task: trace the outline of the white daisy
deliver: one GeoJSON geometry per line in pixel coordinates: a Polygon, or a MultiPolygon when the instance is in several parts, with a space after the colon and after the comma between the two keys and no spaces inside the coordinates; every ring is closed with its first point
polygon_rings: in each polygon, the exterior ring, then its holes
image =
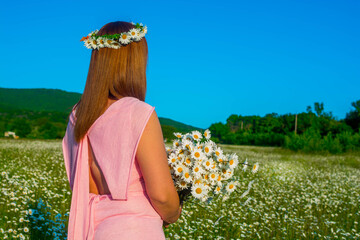
{"type": "Polygon", "coordinates": [[[25,230],[23,231],[27,233],[28,231],[29,233],[29,229],[26,227],[25,226],[23,230],[25,230]]]}
{"type": "Polygon", "coordinates": [[[246,170],[248,166],[247,163],[248,165],[247,157],[246,159],[243,164],[244,164],[243,169],[243,171],[247,171],[246,170]]]}
{"type": "Polygon", "coordinates": [[[188,183],[183,180],[181,180],[177,182],[177,187],[181,190],[186,189],[188,187],[188,183]]]}
{"type": "Polygon", "coordinates": [[[127,33],[123,32],[125,33],[121,33],[119,40],[120,43],[125,45],[126,44],[130,43],[131,41],[131,36],[127,33]]]}
{"type": "Polygon", "coordinates": [[[92,48],[93,49],[98,49],[98,47],[97,40],[94,38],[89,38],[90,40],[90,45],[92,48]]]}
{"type": "Polygon", "coordinates": [[[193,162],[190,156],[186,156],[184,159],[184,164],[189,167],[191,167],[193,163],[193,162]]]}
{"type": "Polygon", "coordinates": [[[190,170],[188,168],[184,168],[183,173],[181,177],[185,182],[190,183],[192,179],[192,176],[190,170]]]}
{"type": "Polygon", "coordinates": [[[210,182],[214,182],[213,183],[217,181],[218,175],[217,173],[213,172],[209,174],[209,179],[212,181],[210,182]]]}
{"type": "Polygon", "coordinates": [[[194,184],[191,189],[191,192],[194,197],[198,199],[200,199],[205,195],[207,195],[207,190],[203,184],[194,184]]]}
{"type": "Polygon", "coordinates": [[[252,173],[256,173],[257,172],[259,167],[259,163],[255,163],[252,169],[252,173]]]}
{"type": "Polygon", "coordinates": [[[177,164],[176,166],[175,164],[174,171],[175,175],[180,176],[181,176],[184,169],[184,166],[181,164],[177,164]]]}
{"type": "Polygon", "coordinates": [[[105,41],[107,40],[102,37],[98,37],[100,38],[97,38],[97,43],[100,48],[104,47],[105,45],[105,41]]]}
{"type": "Polygon", "coordinates": [[[229,155],[228,160],[228,164],[230,168],[235,169],[233,168],[237,167],[238,163],[239,163],[238,158],[238,156],[234,153],[233,153],[229,155]]]}
{"type": "Polygon", "coordinates": [[[171,153],[168,158],[168,163],[172,165],[175,165],[177,162],[177,158],[175,153],[171,153]]]}
{"type": "Polygon", "coordinates": [[[84,40],[84,45],[87,47],[85,48],[92,49],[92,47],[91,43],[92,39],[88,38],[85,42],[84,40]]]}
{"type": "Polygon", "coordinates": [[[183,140],[182,143],[182,147],[188,149],[190,151],[194,149],[194,145],[192,141],[185,139],[187,140],[183,140]]]}
{"type": "Polygon", "coordinates": [[[131,29],[128,33],[132,39],[136,40],[134,41],[139,41],[140,39],[139,30],[135,28],[131,29]]]}
{"type": "Polygon", "coordinates": [[[219,194],[221,191],[222,187],[220,186],[216,186],[214,190],[215,195],[216,194],[219,194]]]}
{"type": "Polygon", "coordinates": [[[194,131],[191,132],[191,133],[194,140],[199,141],[202,139],[202,136],[200,132],[196,130],[194,131]]]}
{"type": "Polygon", "coordinates": [[[188,140],[193,141],[194,140],[192,135],[189,133],[187,133],[183,135],[182,140],[183,141],[188,140]]]}
{"type": "Polygon", "coordinates": [[[204,136],[208,141],[210,139],[211,135],[209,129],[206,129],[203,135],[204,135],[204,136]]]}
{"type": "Polygon", "coordinates": [[[210,159],[205,159],[202,163],[206,170],[211,170],[213,165],[213,161],[214,162],[212,158],[208,158],[210,159]]]}
{"type": "Polygon", "coordinates": [[[201,164],[197,164],[193,167],[192,171],[192,175],[193,174],[195,178],[199,178],[202,176],[200,175],[204,173],[204,169],[199,165],[201,164]]]}
{"type": "Polygon", "coordinates": [[[191,153],[191,157],[198,161],[202,161],[200,160],[202,159],[204,154],[203,153],[201,149],[195,148],[194,149],[191,153]]]}
{"type": "Polygon", "coordinates": [[[174,140],[173,143],[173,147],[176,148],[181,146],[180,143],[180,141],[178,140],[174,140]]]}
{"type": "Polygon", "coordinates": [[[216,146],[214,149],[214,152],[217,157],[220,157],[218,156],[223,155],[223,151],[220,147],[216,146]]]}
{"type": "Polygon", "coordinates": [[[228,193],[232,193],[235,189],[237,185],[237,182],[233,181],[232,181],[228,183],[225,188],[228,193]]]}
{"type": "Polygon", "coordinates": [[[211,143],[207,142],[205,142],[203,150],[204,152],[207,156],[211,156],[213,149],[213,147],[211,143]]]}
{"type": "Polygon", "coordinates": [[[183,136],[184,135],[179,132],[174,132],[173,134],[178,138],[182,138],[183,136]]]}

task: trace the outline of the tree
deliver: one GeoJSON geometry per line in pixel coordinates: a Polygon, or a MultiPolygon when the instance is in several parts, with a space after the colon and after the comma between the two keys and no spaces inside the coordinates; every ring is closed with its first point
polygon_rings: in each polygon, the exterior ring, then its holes
{"type": "Polygon", "coordinates": [[[355,109],[350,111],[350,112],[346,114],[345,121],[346,124],[350,126],[356,132],[360,131],[359,130],[360,124],[360,100],[355,101],[357,102],[353,102],[352,101],[351,106],[355,108],[355,109]]]}

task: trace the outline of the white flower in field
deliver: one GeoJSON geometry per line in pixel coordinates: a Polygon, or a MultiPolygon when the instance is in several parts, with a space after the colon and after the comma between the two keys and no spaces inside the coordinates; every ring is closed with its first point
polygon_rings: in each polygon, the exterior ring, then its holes
{"type": "Polygon", "coordinates": [[[183,141],[187,140],[192,141],[194,140],[192,135],[189,133],[187,133],[183,135],[182,140],[183,141]]]}
{"type": "Polygon", "coordinates": [[[247,171],[246,170],[248,166],[247,163],[248,165],[247,157],[244,163],[243,162],[244,166],[243,167],[243,171],[247,171]]]}
{"type": "Polygon", "coordinates": [[[21,232],[18,236],[19,238],[23,240],[24,238],[25,240],[25,237],[21,232]]]}
{"type": "Polygon", "coordinates": [[[184,149],[183,149],[180,147],[176,149],[175,153],[179,158],[180,155],[184,155],[184,149]]]}
{"type": "Polygon", "coordinates": [[[2,227],[0,230],[0,233],[4,233],[4,231],[2,227]]]}
{"type": "Polygon", "coordinates": [[[192,179],[192,176],[190,170],[188,168],[184,168],[182,176],[181,176],[184,181],[188,183],[190,183],[192,179]]]}
{"type": "Polygon", "coordinates": [[[216,186],[214,190],[215,195],[216,194],[219,194],[221,191],[222,187],[220,186],[216,186]]]}
{"type": "Polygon", "coordinates": [[[204,172],[204,171],[200,164],[196,164],[196,166],[195,164],[192,171],[192,175],[193,174],[195,178],[200,178],[201,176],[204,172]]]}
{"type": "Polygon", "coordinates": [[[217,181],[218,175],[217,173],[213,172],[209,174],[209,177],[210,181],[215,182],[217,181]]]}
{"type": "Polygon", "coordinates": [[[182,141],[182,148],[189,150],[187,151],[192,151],[194,149],[194,145],[192,141],[186,139],[182,141]]]}
{"type": "Polygon", "coordinates": [[[212,168],[214,162],[212,158],[207,159],[206,157],[202,163],[205,168],[205,169],[210,171],[212,168]]]}
{"type": "Polygon", "coordinates": [[[206,187],[202,184],[194,184],[191,189],[191,192],[194,197],[200,199],[205,195],[207,195],[207,191],[206,187]]]}
{"type": "Polygon", "coordinates": [[[237,182],[233,181],[232,181],[228,183],[225,188],[228,193],[232,193],[235,189],[237,185],[237,182]]]}
{"type": "Polygon", "coordinates": [[[185,158],[184,156],[184,164],[189,167],[191,167],[193,163],[193,162],[190,156],[186,156],[185,158]]]}
{"type": "Polygon", "coordinates": [[[121,34],[119,40],[119,42],[123,44],[127,44],[130,43],[131,39],[130,40],[131,36],[128,34],[130,33],[124,32],[122,33],[121,34]]]}
{"type": "Polygon", "coordinates": [[[209,129],[206,129],[203,135],[204,135],[204,137],[208,140],[209,140],[211,136],[210,131],[209,129]]]}
{"type": "Polygon", "coordinates": [[[214,149],[214,152],[217,157],[220,157],[218,156],[223,155],[223,151],[220,147],[216,146],[214,149]]]}
{"type": "Polygon", "coordinates": [[[23,230],[25,230],[23,231],[27,233],[28,231],[29,233],[29,229],[26,227],[25,226],[23,230]]]}
{"type": "Polygon", "coordinates": [[[255,163],[252,169],[252,173],[256,173],[258,171],[259,165],[258,163],[255,163]]]}
{"type": "Polygon", "coordinates": [[[234,153],[233,153],[229,155],[228,160],[228,164],[231,169],[233,169],[238,166],[239,161],[238,160],[238,156],[234,153]]]}
{"type": "Polygon", "coordinates": [[[7,173],[3,171],[1,174],[3,176],[5,176],[7,173]]]}
{"type": "Polygon", "coordinates": [[[195,159],[196,160],[201,162],[204,154],[203,153],[201,149],[194,148],[194,149],[191,153],[191,157],[195,159]]]}
{"type": "Polygon", "coordinates": [[[202,136],[200,132],[196,130],[194,131],[192,131],[191,134],[194,140],[199,141],[202,139],[202,136]]]}
{"type": "Polygon", "coordinates": [[[179,132],[175,132],[173,133],[177,138],[181,139],[183,136],[184,135],[179,132]]]}
{"type": "Polygon", "coordinates": [[[33,210],[31,209],[28,210],[29,215],[32,215],[33,214],[33,210]]]}
{"type": "Polygon", "coordinates": [[[176,148],[180,147],[181,145],[180,146],[180,141],[176,139],[176,140],[173,141],[173,147],[176,148]]]}
{"type": "Polygon", "coordinates": [[[177,185],[180,190],[186,189],[188,187],[188,183],[183,180],[181,180],[177,182],[177,185]]]}
{"type": "Polygon", "coordinates": [[[19,220],[19,222],[24,222],[24,218],[21,217],[19,220]]]}
{"type": "Polygon", "coordinates": [[[233,170],[231,169],[226,169],[226,171],[227,172],[223,173],[223,176],[224,180],[230,179],[233,175],[233,170]]]}
{"type": "Polygon", "coordinates": [[[207,156],[211,156],[213,151],[213,147],[211,143],[209,142],[205,142],[203,152],[204,150],[204,152],[207,156]]]}
{"type": "Polygon", "coordinates": [[[175,153],[171,153],[169,157],[168,158],[168,163],[172,165],[176,164],[177,160],[176,154],[175,153]]]}
{"type": "Polygon", "coordinates": [[[12,233],[13,231],[14,230],[10,228],[9,230],[8,228],[8,233],[12,233]]]}
{"type": "Polygon", "coordinates": [[[182,172],[183,172],[185,167],[181,164],[178,164],[174,167],[175,175],[180,176],[181,176],[182,172]]]}

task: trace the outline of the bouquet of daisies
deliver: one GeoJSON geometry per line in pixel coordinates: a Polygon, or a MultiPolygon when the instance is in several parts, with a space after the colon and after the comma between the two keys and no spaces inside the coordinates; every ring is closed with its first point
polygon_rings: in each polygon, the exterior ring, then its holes
{"type": "MultiPolygon", "coordinates": [[[[179,194],[181,204],[191,196],[202,201],[206,201],[211,199],[216,195],[225,194],[229,194],[233,192],[239,184],[234,177],[234,172],[239,165],[239,161],[238,156],[234,153],[228,154],[224,154],[223,150],[214,143],[210,138],[210,132],[207,128],[203,135],[198,131],[194,131],[185,134],[177,133],[173,133],[177,138],[173,141],[172,148],[166,147],[168,162],[173,180],[179,194]]],[[[254,174],[258,169],[258,164],[254,164],[252,171],[254,174]]],[[[248,165],[247,158],[243,164],[243,170],[246,170],[248,165]]]]}

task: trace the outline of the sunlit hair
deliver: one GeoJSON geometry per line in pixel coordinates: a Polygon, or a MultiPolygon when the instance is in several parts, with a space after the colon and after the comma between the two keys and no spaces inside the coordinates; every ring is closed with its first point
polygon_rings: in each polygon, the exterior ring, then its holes
{"type": "MultiPolygon", "coordinates": [[[[121,46],[119,49],[107,48],[102,48],[98,50],[92,50],[90,64],[86,83],[84,91],[80,100],[76,106],[76,122],[74,131],[75,135],[75,139],[78,143],[84,137],[88,130],[95,121],[106,109],[108,98],[114,99],[118,99],[122,97],[129,96],[137,98],[142,101],[145,101],[146,89],[146,69],[148,53],[147,43],[145,37],[138,42],[133,42],[125,46],[121,46]]],[[[105,24],[99,31],[97,35],[122,33],[130,30],[135,25],[127,22],[118,21],[105,24]]]]}

